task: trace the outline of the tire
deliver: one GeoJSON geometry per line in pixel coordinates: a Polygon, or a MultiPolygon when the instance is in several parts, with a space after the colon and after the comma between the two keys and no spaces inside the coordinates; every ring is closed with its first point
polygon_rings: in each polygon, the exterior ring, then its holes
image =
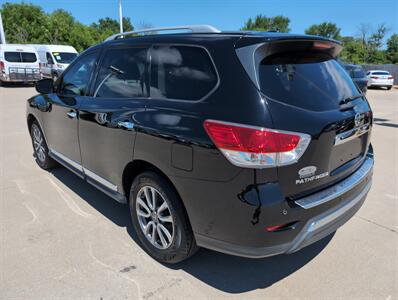
{"type": "Polygon", "coordinates": [[[41,168],[45,170],[49,170],[53,168],[58,166],[58,163],[49,156],[49,153],[47,145],[42,131],[40,127],[37,122],[38,121],[34,121],[31,126],[30,131],[34,153],[35,158],[36,162],[41,168]]]}
{"type": "Polygon", "coordinates": [[[387,90],[391,90],[392,86],[388,86],[387,89],[387,90]]]}
{"type": "Polygon", "coordinates": [[[140,174],[135,179],[130,190],[130,197],[129,206],[131,219],[139,240],[146,252],[155,259],[162,263],[172,264],[180,262],[192,256],[198,250],[185,210],[177,193],[174,189],[164,178],[153,172],[148,171],[140,174]],[[153,191],[155,195],[155,206],[152,201],[153,191]],[[144,228],[148,228],[148,236],[145,232],[144,228]],[[169,235],[165,233],[164,228],[168,231],[169,235]],[[149,196],[148,202],[146,190],[149,196]],[[143,202],[146,206],[141,206],[143,202]],[[167,209],[163,204],[166,203],[167,209]],[[139,210],[141,215],[137,214],[139,210]]]}

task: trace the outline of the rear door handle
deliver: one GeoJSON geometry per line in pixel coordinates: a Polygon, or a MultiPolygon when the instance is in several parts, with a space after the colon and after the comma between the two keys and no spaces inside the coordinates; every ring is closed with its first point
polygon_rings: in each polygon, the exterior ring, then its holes
{"type": "Polygon", "coordinates": [[[75,111],[69,111],[67,114],[68,117],[71,118],[76,118],[77,114],[75,111]]]}
{"type": "Polygon", "coordinates": [[[119,120],[118,125],[121,129],[122,128],[129,130],[132,130],[134,128],[134,124],[132,122],[120,121],[119,120]]]}

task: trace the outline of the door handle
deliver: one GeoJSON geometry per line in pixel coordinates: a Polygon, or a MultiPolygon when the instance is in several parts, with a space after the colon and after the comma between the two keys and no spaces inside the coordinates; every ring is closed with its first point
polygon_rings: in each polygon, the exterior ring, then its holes
{"type": "Polygon", "coordinates": [[[122,128],[129,130],[132,130],[134,128],[134,124],[132,122],[120,121],[119,120],[118,125],[121,129],[122,128]]]}
{"type": "Polygon", "coordinates": [[[71,118],[76,118],[77,114],[75,111],[69,111],[67,114],[68,117],[71,118]]]}

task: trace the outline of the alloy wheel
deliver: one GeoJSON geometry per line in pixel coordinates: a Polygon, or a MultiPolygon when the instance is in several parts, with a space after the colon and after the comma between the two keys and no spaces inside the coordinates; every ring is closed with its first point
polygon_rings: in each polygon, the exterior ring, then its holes
{"type": "Polygon", "coordinates": [[[36,155],[38,159],[42,162],[44,162],[46,158],[46,152],[44,144],[44,140],[42,134],[40,130],[37,126],[34,125],[33,128],[33,142],[36,155]]]}
{"type": "Polygon", "coordinates": [[[154,246],[159,249],[167,249],[172,244],[174,237],[174,224],[170,209],[165,199],[158,190],[151,186],[143,186],[139,191],[136,198],[136,211],[140,227],[148,241],[154,246]]]}

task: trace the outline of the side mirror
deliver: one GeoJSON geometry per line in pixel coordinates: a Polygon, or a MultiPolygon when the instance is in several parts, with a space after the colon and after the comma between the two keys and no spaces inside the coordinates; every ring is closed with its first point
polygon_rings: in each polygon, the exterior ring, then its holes
{"type": "Polygon", "coordinates": [[[49,94],[53,92],[54,90],[54,84],[53,80],[49,78],[45,78],[38,81],[36,83],[35,87],[37,92],[38,92],[41,94],[49,94]]]}

